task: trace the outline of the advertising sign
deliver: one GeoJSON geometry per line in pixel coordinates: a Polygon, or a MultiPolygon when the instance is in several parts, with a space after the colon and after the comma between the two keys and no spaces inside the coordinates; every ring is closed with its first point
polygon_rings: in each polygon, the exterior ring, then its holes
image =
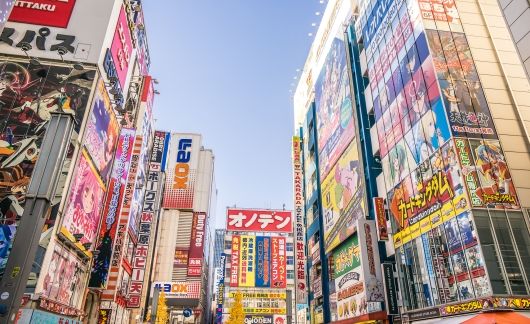
{"type": "Polygon", "coordinates": [[[36,57],[56,60],[60,59],[58,48],[65,51],[62,55],[65,61],[97,63],[103,46],[104,39],[110,20],[113,9],[114,3],[106,0],[77,1],[73,0],[40,0],[22,1],[18,0],[2,33],[3,40],[0,44],[0,52],[10,55],[21,55],[21,48],[16,46],[24,41],[33,46],[27,53],[30,57],[36,57]],[[93,18],[97,16],[97,22],[93,18]]]}
{"type": "MultiPolygon", "coordinates": [[[[356,233],[349,238],[333,252],[333,263],[334,277],[336,278],[341,276],[352,271],[357,268],[361,265],[360,252],[358,236],[356,233]]],[[[359,274],[356,275],[359,277],[359,274]]]]}
{"type": "Polygon", "coordinates": [[[347,67],[346,49],[341,31],[339,37],[334,38],[330,49],[315,85],[315,100],[317,119],[317,125],[320,174],[322,178],[326,177],[335,163],[351,141],[355,135],[355,129],[353,115],[353,109],[351,96],[350,81],[348,76],[347,67]]]}
{"type": "Polygon", "coordinates": [[[271,240],[271,288],[286,288],[286,260],[285,237],[272,237],[271,240]]]}
{"type": "Polygon", "coordinates": [[[286,315],[275,315],[273,316],[274,324],[286,324],[287,322],[287,320],[286,315]]]}
{"type": "Polygon", "coordinates": [[[252,236],[242,235],[241,238],[240,261],[239,282],[239,287],[255,287],[255,274],[256,270],[255,267],[256,237],[252,236]]]}
{"type": "Polygon", "coordinates": [[[90,160],[86,151],[82,150],[78,163],[72,177],[73,180],[70,189],[60,231],[64,236],[74,243],[79,248],[87,254],[90,249],[90,245],[94,244],[97,236],[97,232],[101,215],[101,207],[105,192],[105,188],[90,160]],[[77,239],[78,234],[82,237],[77,239]]]}
{"type": "Polygon", "coordinates": [[[234,231],[265,232],[273,232],[292,233],[293,231],[292,212],[283,210],[267,210],[245,209],[239,209],[227,208],[227,231],[234,231]]]}
{"type": "Polygon", "coordinates": [[[132,53],[133,49],[132,40],[126,13],[124,8],[122,5],[114,34],[114,37],[111,46],[111,53],[117,72],[117,76],[122,89],[124,88],[132,53]]]}
{"type": "Polygon", "coordinates": [[[70,20],[76,1],[77,0],[33,0],[31,1],[16,1],[13,9],[9,17],[9,21],[30,24],[57,27],[66,28],[70,20]]]}
{"type": "Polygon", "coordinates": [[[111,177],[107,192],[107,198],[103,210],[103,221],[100,228],[97,250],[100,251],[95,258],[89,283],[89,287],[98,288],[106,288],[110,266],[113,246],[115,241],[118,224],[118,220],[121,210],[125,188],[127,182],[133,147],[135,136],[135,130],[129,129],[122,129],[118,143],[111,177]]]}
{"type": "Polygon", "coordinates": [[[191,232],[190,246],[188,258],[188,270],[187,275],[191,277],[198,277],[202,276],[202,271],[204,252],[205,229],[207,216],[205,213],[193,213],[193,222],[191,232]]]}
{"type": "Polygon", "coordinates": [[[155,208],[158,198],[158,190],[160,173],[155,171],[149,171],[148,178],[145,189],[145,194],[142,211],[139,224],[138,239],[136,247],[133,256],[132,265],[132,271],[129,288],[129,297],[127,300],[127,308],[137,308],[141,306],[141,300],[144,287],[144,283],[149,254],[149,247],[156,216],[155,208]]]}
{"type": "Polygon", "coordinates": [[[232,238],[231,269],[230,274],[231,272],[230,281],[230,287],[238,287],[239,283],[239,273],[240,251],[241,241],[240,243],[241,236],[233,235],[232,238]]]}
{"type": "Polygon", "coordinates": [[[373,199],[373,203],[375,210],[376,219],[377,225],[378,240],[383,241],[387,241],[389,237],[388,236],[388,230],[386,216],[385,206],[384,202],[384,198],[380,197],[374,197],[373,199]]]}
{"type": "Polygon", "coordinates": [[[188,264],[188,258],[189,250],[187,249],[176,248],[175,251],[174,263],[173,264],[175,268],[187,268],[188,264]]]}
{"type": "Polygon", "coordinates": [[[306,265],[307,260],[306,253],[305,227],[304,216],[303,179],[301,148],[301,141],[299,137],[293,137],[293,180],[295,227],[295,269],[296,291],[296,304],[303,304],[307,303],[307,289],[306,284],[307,280],[306,265]]]}
{"type": "Polygon", "coordinates": [[[499,140],[488,140],[468,139],[455,138],[455,145],[465,178],[465,182],[471,201],[473,207],[506,209],[520,209],[515,189],[499,140]]]}
{"type": "Polygon", "coordinates": [[[119,126],[103,81],[100,79],[98,82],[92,105],[92,110],[86,126],[84,144],[102,178],[106,185],[111,171],[115,148],[119,133],[119,126]]]}
{"type": "Polygon", "coordinates": [[[220,264],[221,268],[219,272],[220,274],[218,285],[217,298],[216,321],[217,324],[221,324],[222,322],[223,309],[225,289],[225,271],[227,254],[222,253],[220,259],[220,264]]]}
{"type": "Polygon", "coordinates": [[[460,18],[455,4],[453,0],[423,0],[418,2],[420,9],[422,18],[428,20],[442,21],[444,22],[460,24],[460,18]]]}
{"type": "MultiPolygon", "coordinates": [[[[287,294],[284,292],[241,292],[243,300],[244,299],[250,298],[269,299],[281,299],[285,300],[287,298],[287,294]]],[[[229,295],[230,298],[235,298],[236,294],[236,292],[230,292],[229,295]]]]}
{"type": "Polygon", "coordinates": [[[397,287],[396,282],[394,278],[394,272],[392,263],[383,263],[381,264],[383,275],[384,280],[385,298],[386,296],[385,303],[388,316],[389,315],[399,315],[399,306],[397,300],[397,287]]]}
{"type": "Polygon", "coordinates": [[[261,287],[266,288],[270,287],[270,282],[271,276],[270,269],[271,257],[270,259],[271,251],[271,241],[270,237],[265,237],[257,236],[256,239],[256,272],[255,287],[261,287]]]}
{"type": "MultiPolygon", "coordinates": [[[[374,303],[373,311],[379,311],[377,304],[384,301],[384,295],[383,280],[380,266],[379,265],[379,251],[376,237],[375,222],[372,220],[359,220],[358,224],[359,228],[359,243],[361,251],[361,263],[363,270],[363,275],[365,283],[366,298],[367,304],[374,303]]],[[[370,314],[371,310],[369,307],[368,311],[370,314]]]]}
{"type": "Polygon", "coordinates": [[[165,164],[167,156],[167,147],[169,143],[170,137],[170,133],[166,132],[159,131],[155,131],[152,151],[151,153],[150,170],[157,171],[165,171],[165,164]]]}
{"type": "MultiPolygon", "coordinates": [[[[14,323],[37,324],[53,324],[57,323],[66,324],[81,324],[81,322],[75,319],[68,317],[62,316],[57,314],[35,309],[21,308],[19,312],[20,316],[14,323]]],[[[109,324],[109,321],[100,321],[99,323],[109,324]]]]}
{"type": "Polygon", "coordinates": [[[258,308],[250,307],[246,307],[242,309],[245,314],[269,314],[271,315],[276,314],[280,314],[285,315],[286,313],[286,309],[284,308],[258,308]]]}
{"type": "Polygon", "coordinates": [[[273,316],[271,315],[247,315],[246,314],[244,323],[247,324],[273,324],[273,316]]]}
{"type": "Polygon", "coordinates": [[[328,253],[341,242],[355,231],[356,219],[364,218],[365,212],[364,191],[360,171],[359,158],[356,143],[352,142],[341,157],[323,182],[321,191],[323,208],[324,224],[324,238],[326,253],[328,253]]]}
{"type": "Polygon", "coordinates": [[[151,289],[151,299],[153,292],[157,287],[161,291],[165,293],[166,298],[177,299],[200,299],[201,282],[153,282],[155,289],[151,289]]]}
{"type": "Polygon", "coordinates": [[[162,207],[168,209],[193,209],[194,192],[201,140],[201,135],[183,134],[171,134],[170,144],[166,174],[166,182],[162,207]]]}

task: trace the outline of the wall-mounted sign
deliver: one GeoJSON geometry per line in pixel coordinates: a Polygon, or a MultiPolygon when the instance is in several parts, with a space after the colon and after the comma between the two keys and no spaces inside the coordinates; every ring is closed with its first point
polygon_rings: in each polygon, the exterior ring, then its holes
{"type": "Polygon", "coordinates": [[[66,28],[70,20],[76,1],[77,0],[37,0],[25,1],[17,0],[8,21],[38,25],[66,28]]]}

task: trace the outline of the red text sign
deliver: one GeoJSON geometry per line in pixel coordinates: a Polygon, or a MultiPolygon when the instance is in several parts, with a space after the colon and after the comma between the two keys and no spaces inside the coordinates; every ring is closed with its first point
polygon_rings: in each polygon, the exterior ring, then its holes
{"type": "Polygon", "coordinates": [[[68,26],[76,0],[33,0],[29,1],[16,1],[15,5],[9,17],[9,21],[23,23],[46,26],[65,28],[68,26]]]}

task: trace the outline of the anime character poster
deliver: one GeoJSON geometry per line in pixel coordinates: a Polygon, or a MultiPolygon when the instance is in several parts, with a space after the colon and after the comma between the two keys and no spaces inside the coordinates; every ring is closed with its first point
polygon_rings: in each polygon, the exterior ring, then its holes
{"type": "Polygon", "coordinates": [[[359,155],[357,149],[355,140],[345,151],[323,182],[321,192],[323,205],[324,225],[324,238],[326,251],[330,251],[346,238],[350,236],[355,230],[355,226],[357,219],[364,217],[365,212],[364,199],[364,191],[361,185],[362,181],[359,167],[359,155]]]}
{"type": "Polygon", "coordinates": [[[119,126],[108,95],[102,80],[98,80],[97,87],[93,100],[91,113],[90,113],[85,132],[84,144],[94,163],[99,172],[104,183],[107,183],[111,171],[115,148],[119,134],[119,126]]]}
{"type": "Polygon", "coordinates": [[[11,250],[14,238],[16,231],[16,225],[0,225],[0,273],[2,276],[7,264],[9,254],[11,250]]]}
{"type": "MultiPolygon", "coordinates": [[[[34,65],[12,61],[0,60],[0,219],[3,224],[16,226],[24,211],[25,197],[46,128],[46,124],[50,119],[53,112],[60,110],[71,113],[77,122],[74,131],[78,134],[84,118],[88,99],[90,94],[95,72],[89,70],[79,71],[69,67],[62,67],[46,65],[34,65]]],[[[0,274],[4,270],[0,262],[0,274]]],[[[62,188],[57,188],[58,192],[62,192],[62,188]]]]}
{"type": "Polygon", "coordinates": [[[415,170],[417,166],[416,162],[409,148],[402,139],[390,151],[386,157],[382,159],[383,172],[385,176],[385,181],[386,185],[389,190],[393,188],[407,176],[409,175],[411,170],[415,170]]]}
{"type": "Polygon", "coordinates": [[[98,227],[101,215],[101,208],[105,192],[105,187],[98,175],[96,170],[90,161],[87,153],[84,149],[79,158],[78,164],[74,173],[72,180],[60,231],[64,235],[73,242],[77,244],[82,250],[89,250],[82,245],[84,244],[94,244],[97,234],[98,227]],[[79,240],[74,237],[78,235],[83,235],[79,240]]]}
{"type": "Polygon", "coordinates": [[[463,167],[463,171],[467,179],[466,183],[475,200],[476,207],[484,207],[502,209],[519,209],[520,207],[514,185],[512,181],[511,175],[502,150],[500,146],[500,142],[496,140],[487,140],[469,139],[467,144],[467,140],[459,140],[461,151],[462,153],[470,152],[471,156],[464,158],[461,152],[460,156],[463,167]],[[478,182],[473,188],[473,180],[478,178],[478,182]]]}
{"type": "Polygon", "coordinates": [[[60,244],[59,242],[55,241],[53,252],[49,263],[47,269],[43,269],[41,273],[44,277],[41,293],[43,297],[47,298],[62,304],[77,308],[79,307],[84,295],[84,284],[87,274],[87,265],[78,257],[60,244]]]}
{"type": "Polygon", "coordinates": [[[353,115],[353,109],[349,77],[347,72],[346,49],[344,41],[340,38],[336,36],[333,40],[325,61],[315,85],[315,98],[319,156],[320,162],[320,173],[322,178],[325,178],[341,154],[346,148],[355,135],[355,129],[353,115]]]}

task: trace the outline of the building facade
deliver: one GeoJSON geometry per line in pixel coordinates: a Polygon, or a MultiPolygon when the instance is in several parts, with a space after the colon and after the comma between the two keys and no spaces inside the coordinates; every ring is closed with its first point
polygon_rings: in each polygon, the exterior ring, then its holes
{"type": "Polygon", "coordinates": [[[214,158],[213,151],[202,148],[202,136],[197,134],[172,133],[170,142],[162,206],[161,222],[156,249],[156,260],[153,272],[153,284],[150,290],[151,298],[154,289],[158,288],[165,293],[172,320],[196,323],[205,323],[210,320],[211,312],[211,305],[209,301],[211,292],[210,287],[213,274],[211,268],[212,256],[211,214],[215,208],[214,203],[216,194],[214,176],[214,158]],[[185,317],[183,312],[187,309],[191,310],[191,316],[185,317]]]}
{"type": "MultiPolygon", "coordinates": [[[[530,159],[528,130],[529,112],[528,105],[529,83],[497,1],[452,1],[446,2],[406,0],[402,1],[329,1],[295,94],[295,134],[302,139],[305,208],[307,228],[311,320],[317,322],[353,321],[398,315],[405,322],[421,321],[444,316],[444,322],[459,322],[481,311],[507,308],[526,314],[529,294],[527,260],[529,246],[528,211],[530,159]],[[367,307],[343,309],[347,294],[341,290],[341,252],[346,245],[361,239],[362,226],[358,225],[340,237],[347,242],[334,247],[326,232],[336,223],[349,225],[352,218],[373,220],[379,253],[376,267],[382,270],[384,292],[379,307],[366,295],[367,307]],[[351,206],[365,206],[356,217],[357,208],[349,207],[348,202],[356,199],[355,187],[365,196],[351,206]],[[347,146],[355,141],[358,152],[347,146]]],[[[361,257],[361,269],[366,266],[361,257]]]]}

